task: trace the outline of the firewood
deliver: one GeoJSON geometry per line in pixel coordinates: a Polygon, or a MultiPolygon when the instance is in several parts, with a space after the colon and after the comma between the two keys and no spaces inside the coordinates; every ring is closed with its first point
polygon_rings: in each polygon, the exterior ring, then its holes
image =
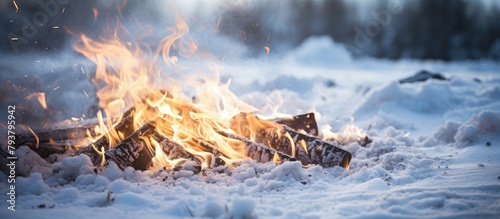
{"type": "MultiPolygon", "coordinates": [[[[78,151],[75,155],[83,154],[88,155],[94,165],[99,165],[102,161],[102,156],[95,149],[101,150],[101,147],[105,151],[109,150],[109,140],[107,135],[104,135],[95,142],[78,151]]],[[[132,130],[134,119],[135,107],[132,107],[124,113],[122,118],[119,123],[116,124],[113,130],[121,133],[127,137],[131,135],[135,130],[132,130]]]]}
{"type": "Polygon", "coordinates": [[[270,148],[266,145],[254,142],[244,137],[238,135],[225,132],[219,130],[218,133],[226,137],[233,139],[238,140],[244,143],[247,147],[246,155],[250,158],[259,162],[269,162],[275,159],[275,155],[281,161],[295,161],[296,159],[287,154],[281,152],[270,148]]]}
{"type": "Polygon", "coordinates": [[[241,113],[232,119],[232,129],[239,135],[249,138],[252,132],[254,133],[255,142],[264,144],[271,148],[286,154],[290,155],[300,161],[304,165],[317,164],[325,167],[340,166],[348,169],[352,155],[348,152],[340,148],[338,144],[323,141],[311,135],[299,132],[287,126],[258,119],[254,114],[241,113]],[[249,119],[259,121],[266,124],[261,127],[249,127],[249,119]]]}
{"type": "Polygon", "coordinates": [[[114,161],[121,169],[125,169],[128,166],[130,166],[137,170],[147,170],[151,166],[154,155],[154,151],[152,151],[148,148],[146,142],[142,139],[152,137],[156,128],[152,122],[148,122],[132,134],[117,145],[112,149],[108,150],[104,153],[107,162],[114,161]]]}
{"type": "MultiPolygon", "coordinates": [[[[300,156],[304,156],[303,148],[298,145],[302,144],[301,141],[305,142],[307,149],[306,158],[299,157],[299,160],[306,160],[310,161],[310,164],[317,164],[326,167],[340,166],[348,169],[352,156],[350,153],[340,148],[338,144],[323,141],[312,136],[307,134],[301,133],[286,126],[283,126],[283,132],[289,133],[295,144],[296,154],[300,156]]],[[[281,143],[288,142],[284,145],[290,145],[290,141],[283,141],[282,139],[281,143]]],[[[307,162],[302,164],[307,165],[307,162]]]]}
{"type": "Polygon", "coordinates": [[[74,128],[60,129],[55,130],[40,132],[30,133],[26,133],[16,134],[16,146],[28,145],[29,144],[44,143],[61,141],[73,139],[80,139],[88,137],[88,132],[92,137],[97,135],[92,128],[82,127],[72,127],[74,128]]]}
{"type": "Polygon", "coordinates": [[[45,143],[37,144],[39,145],[29,143],[24,145],[27,146],[33,151],[37,153],[40,157],[45,158],[46,158],[53,154],[64,154],[68,152],[74,151],[78,150],[75,147],[67,144],[57,143],[45,143]]]}
{"type": "Polygon", "coordinates": [[[279,124],[285,125],[293,129],[298,131],[302,130],[306,132],[308,134],[317,137],[319,133],[317,124],[314,113],[309,113],[305,114],[293,116],[292,118],[281,118],[270,120],[279,124]]]}
{"type": "Polygon", "coordinates": [[[203,158],[198,157],[192,154],[185,150],[183,146],[176,142],[166,137],[155,131],[153,135],[153,139],[155,139],[160,145],[164,154],[166,155],[167,159],[172,160],[181,159],[185,159],[185,161],[179,163],[172,169],[176,171],[186,168],[182,165],[187,161],[191,161],[195,164],[186,170],[190,170],[197,174],[201,171],[201,163],[203,162],[203,158]]]}

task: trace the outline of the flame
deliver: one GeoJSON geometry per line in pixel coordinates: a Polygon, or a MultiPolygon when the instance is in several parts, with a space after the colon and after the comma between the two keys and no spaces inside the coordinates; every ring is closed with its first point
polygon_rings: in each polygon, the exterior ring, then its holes
{"type": "Polygon", "coordinates": [[[43,92],[36,92],[34,93],[33,93],[25,97],[26,100],[30,100],[36,97],[39,102],[44,109],[47,110],[47,106],[45,98],[45,93],[43,92]]]}
{"type": "MultiPolygon", "coordinates": [[[[247,146],[244,142],[219,134],[222,132],[236,134],[247,138],[252,141],[262,143],[278,151],[279,144],[275,140],[290,141],[290,156],[295,157],[295,147],[301,147],[307,152],[306,142],[300,141],[296,143],[280,124],[260,119],[253,114],[257,109],[241,101],[229,88],[231,80],[221,83],[217,70],[221,68],[214,63],[209,63],[205,69],[210,71],[196,71],[194,75],[189,72],[189,66],[184,66],[182,60],[188,60],[198,55],[207,55],[199,49],[198,44],[194,41],[184,39],[189,30],[187,23],[176,12],[174,25],[166,29],[171,33],[158,42],[156,47],[151,47],[151,44],[135,40],[125,26],[118,24],[112,32],[108,30],[100,37],[81,34],[76,35],[77,39],[73,46],[75,50],[85,56],[96,64],[96,72],[92,80],[97,89],[96,93],[101,109],[96,116],[99,122],[93,130],[98,136],[89,140],[94,141],[103,136],[107,137],[110,150],[126,138],[132,132],[147,124],[154,125],[156,133],[167,139],[159,142],[151,136],[142,136],[141,140],[152,153],[153,167],[174,168],[188,159],[172,156],[164,151],[162,145],[169,141],[174,142],[176,147],[180,147],[200,161],[202,168],[213,166],[215,159],[223,160],[227,164],[238,162],[247,157],[247,146]],[[133,108],[130,120],[132,124],[124,130],[115,129],[124,116],[124,111],[133,108]],[[274,140],[261,137],[264,130],[267,135],[272,135],[274,140]]],[[[278,115],[278,109],[283,101],[279,95],[277,104],[269,100],[267,107],[273,111],[274,115],[278,115]]],[[[93,147],[95,151],[104,158],[104,148],[93,147]]],[[[280,157],[275,153],[272,161],[281,162],[280,157]]],[[[99,11],[94,7],[94,18],[98,19],[99,11]]],[[[270,48],[266,46],[266,51],[270,53],[270,48]]]]}
{"type": "MultiPolygon", "coordinates": [[[[233,132],[230,128],[232,119],[241,112],[254,112],[255,108],[239,100],[237,96],[229,90],[230,80],[225,83],[221,83],[217,72],[204,72],[195,76],[183,78],[176,78],[169,75],[178,75],[184,70],[178,60],[188,59],[199,52],[197,42],[182,39],[189,31],[188,24],[176,13],[174,26],[168,28],[170,35],[161,40],[155,50],[150,49],[143,43],[134,40],[124,41],[119,37],[125,27],[120,25],[113,33],[96,39],[84,34],[77,35],[78,39],[73,48],[91,60],[96,64],[96,72],[93,81],[97,88],[97,96],[102,110],[97,115],[99,123],[95,128],[95,133],[107,136],[110,148],[114,147],[127,136],[123,133],[114,129],[123,116],[123,112],[131,107],[135,107],[132,130],[136,130],[147,122],[153,122],[156,127],[155,131],[184,148],[184,150],[203,161],[202,167],[207,167],[214,163],[214,158],[219,158],[230,164],[246,157],[246,146],[243,142],[220,135],[218,131],[223,130],[233,132]],[[185,93],[188,88],[196,97],[196,103],[185,93]],[[219,151],[217,155],[207,152],[213,150],[219,151]]],[[[162,149],[161,143],[152,138],[143,139],[148,148],[154,152],[153,165],[172,168],[186,159],[170,159],[162,149]]],[[[261,124],[255,119],[249,118],[250,127],[255,131],[262,127],[268,127],[270,123],[261,124]]],[[[215,63],[211,63],[207,69],[220,69],[215,63]]],[[[101,149],[93,148],[101,154],[105,154],[101,149]]],[[[98,11],[94,8],[94,15],[98,16],[98,11]]],[[[254,139],[257,133],[251,133],[254,139]]],[[[274,157],[275,162],[280,160],[274,157]]],[[[89,139],[93,141],[98,139],[89,139]]]]}
{"type": "Polygon", "coordinates": [[[36,140],[36,145],[35,145],[37,149],[39,146],[39,141],[40,143],[39,138],[33,130],[28,126],[27,125],[27,129],[32,133],[36,140]]]}

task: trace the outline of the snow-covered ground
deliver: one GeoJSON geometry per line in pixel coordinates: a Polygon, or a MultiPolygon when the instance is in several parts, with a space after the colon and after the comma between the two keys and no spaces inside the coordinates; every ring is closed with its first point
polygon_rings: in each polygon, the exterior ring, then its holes
{"type": "MultiPolygon", "coordinates": [[[[270,100],[275,103],[285,102],[278,112],[296,114],[317,111],[319,126],[330,125],[334,132],[349,124],[354,116],[354,124],[365,130],[374,141],[366,148],[353,143],[344,147],[353,154],[349,171],[339,167],[329,168],[314,166],[304,169],[299,162],[290,162],[279,165],[272,163],[257,163],[247,160],[235,169],[212,169],[198,174],[185,170],[177,172],[157,171],[138,172],[130,168],[122,171],[112,164],[97,174],[87,156],[69,157],[53,165],[48,164],[24,146],[17,150],[18,156],[24,155],[30,159],[20,159],[18,168],[22,168],[23,163],[34,162],[38,164],[29,177],[18,177],[16,181],[16,212],[8,210],[9,202],[0,202],[1,218],[251,218],[500,218],[500,64],[486,61],[451,63],[407,60],[393,61],[366,59],[353,60],[343,49],[326,38],[313,38],[283,58],[263,58],[248,60],[231,60],[223,62],[222,79],[232,78],[232,90],[245,101],[259,108],[268,105],[270,100]],[[445,81],[432,80],[409,84],[399,84],[398,80],[412,75],[422,69],[439,72],[451,80],[445,81]]],[[[9,190],[6,174],[0,172],[0,192],[6,201],[9,190]]]]}

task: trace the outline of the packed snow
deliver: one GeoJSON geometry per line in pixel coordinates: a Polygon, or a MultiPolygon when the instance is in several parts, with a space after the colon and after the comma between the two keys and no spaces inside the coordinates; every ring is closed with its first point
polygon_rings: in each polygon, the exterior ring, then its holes
{"type": "MultiPolygon", "coordinates": [[[[352,59],[343,47],[324,37],[315,37],[305,41],[303,45],[281,58],[262,57],[243,60],[234,59],[223,62],[222,79],[232,79],[231,89],[243,100],[259,108],[283,102],[279,113],[298,114],[313,111],[317,113],[319,126],[337,131],[352,123],[365,130],[373,142],[365,147],[352,143],[342,147],[353,155],[349,171],[340,167],[326,168],[315,166],[303,168],[299,162],[259,163],[245,159],[237,168],[223,167],[203,170],[199,175],[187,169],[176,172],[154,169],[143,172],[128,168],[122,172],[114,163],[102,169],[96,169],[85,155],[60,158],[53,164],[41,158],[27,147],[17,149],[19,158],[17,171],[26,177],[19,176],[16,180],[15,212],[6,208],[11,204],[5,201],[0,202],[2,218],[268,218],[500,218],[500,73],[500,64],[486,61],[451,63],[432,61],[352,59]],[[448,80],[429,80],[422,82],[400,84],[398,80],[408,77],[423,69],[443,74],[448,80]]],[[[9,191],[6,174],[0,172],[0,192],[5,196],[9,191]]]]}

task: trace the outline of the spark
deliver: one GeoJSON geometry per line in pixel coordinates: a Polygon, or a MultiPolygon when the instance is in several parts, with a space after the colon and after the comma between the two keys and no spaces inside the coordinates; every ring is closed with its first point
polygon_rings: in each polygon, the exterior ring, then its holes
{"type": "Polygon", "coordinates": [[[30,100],[36,97],[37,97],[38,102],[39,102],[44,109],[47,109],[47,106],[45,98],[45,93],[43,92],[36,92],[34,93],[33,93],[25,97],[26,100],[30,100]]]}
{"type": "Polygon", "coordinates": [[[82,66],[80,67],[81,69],[82,74],[86,74],[84,72],[84,70],[82,66]]]}
{"type": "Polygon", "coordinates": [[[65,11],[65,6],[62,10],[62,13],[66,12],[65,11]]]}
{"type": "Polygon", "coordinates": [[[94,21],[95,19],[96,21],[99,14],[98,10],[96,9],[98,8],[93,8],[94,21]]]}
{"type": "Polygon", "coordinates": [[[88,97],[89,96],[85,90],[82,90],[84,94],[88,97]]]}
{"type": "Polygon", "coordinates": [[[60,86],[58,86],[53,89],[54,90],[56,90],[60,88],[60,86]]]}
{"type": "Polygon", "coordinates": [[[14,7],[16,8],[16,14],[18,12],[19,8],[15,0],[13,0],[14,7]]]}
{"type": "Polygon", "coordinates": [[[11,41],[18,41],[18,38],[17,37],[13,37],[12,36],[11,41]]]}
{"type": "Polygon", "coordinates": [[[269,56],[270,52],[270,47],[268,46],[264,46],[264,47],[266,54],[268,54],[269,56]]]}
{"type": "Polygon", "coordinates": [[[27,127],[31,133],[32,133],[36,140],[36,147],[38,150],[39,142],[39,138],[38,137],[32,129],[28,126],[27,127]]]}
{"type": "Polygon", "coordinates": [[[59,29],[59,26],[53,26],[53,29],[59,29]]]}

